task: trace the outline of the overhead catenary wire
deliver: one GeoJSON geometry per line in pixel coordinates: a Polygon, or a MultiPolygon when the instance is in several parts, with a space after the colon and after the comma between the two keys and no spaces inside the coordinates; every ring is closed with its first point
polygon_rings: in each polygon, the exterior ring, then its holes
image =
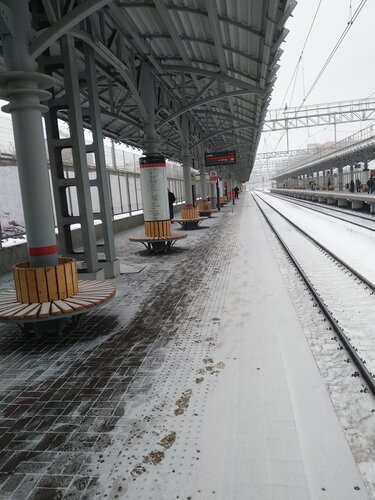
{"type": "Polygon", "coordinates": [[[363,8],[367,1],[368,0],[361,0],[361,2],[354,13],[352,17],[347,24],[347,25],[337,41],[335,46],[332,50],[318,74],[306,95],[302,102],[300,108],[307,99],[313,90],[323,74],[329,64],[343,41],[351,28],[354,22],[363,8]]]}
{"type": "MultiPolygon", "coordinates": [[[[298,113],[316,86],[323,74],[329,64],[352,26],[354,22],[357,18],[367,1],[368,0],[361,0],[361,1],[351,18],[349,20],[346,26],[328,57],[320,70],[313,83],[309,89],[295,113],[292,119],[296,118],[298,113]]],[[[287,131],[284,131],[273,151],[274,152],[277,148],[287,131]]]]}
{"type": "MultiPolygon", "coordinates": [[[[293,80],[296,80],[299,66],[301,62],[303,54],[311,33],[321,5],[323,0],[320,0],[314,15],[308,32],[301,51],[297,62],[290,80],[286,91],[282,100],[281,108],[283,108],[284,103],[286,102],[286,98],[288,94],[290,87],[292,84],[293,80]]],[[[278,117],[278,114],[275,116],[278,117]]]]}

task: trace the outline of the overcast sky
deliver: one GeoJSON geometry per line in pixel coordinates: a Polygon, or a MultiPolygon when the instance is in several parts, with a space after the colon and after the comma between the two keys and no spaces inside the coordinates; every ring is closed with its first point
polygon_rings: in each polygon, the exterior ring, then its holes
{"type": "MultiPolygon", "coordinates": [[[[300,0],[286,26],[290,31],[281,48],[285,51],[279,62],[280,66],[269,109],[278,109],[287,103],[289,107],[299,107],[347,24],[351,16],[350,9],[353,15],[362,0],[323,0],[303,54],[299,67],[294,92],[292,97],[293,80],[286,99],[284,97],[299,58],[319,2],[319,0],[300,0]]],[[[375,97],[375,0],[367,0],[363,8],[322,76],[307,100],[305,104],[311,104],[344,101],[369,97],[375,97]]],[[[307,130],[289,131],[289,140],[291,149],[306,148],[307,144],[334,139],[333,127],[326,129],[314,127],[307,130]]],[[[279,131],[261,138],[259,151],[273,150],[282,135],[279,131]]],[[[368,126],[371,122],[343,125],[338,128],[338,141],[359,129],[368,126]]],[[[276,149],[280,150],[286,149],[285,137],[276,149]]]]}

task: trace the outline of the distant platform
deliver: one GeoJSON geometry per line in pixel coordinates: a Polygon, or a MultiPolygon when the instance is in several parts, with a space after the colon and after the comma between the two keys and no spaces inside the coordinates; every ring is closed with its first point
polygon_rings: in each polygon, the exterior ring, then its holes
{"type": "Polygon", "coordinates": [[[297,189],[273,188],[269,192],[276,194],[280,194],[297,198],[328,203],[336,202],[340,206],[347,206],[349,202],[354,209],[360,209],[363,203],[370,205],[370,211],[375,213],[375,193],[369,194],[366,192],[357,192],[330,190],[331,191],[323,190],[307,190],[297,189]]]}

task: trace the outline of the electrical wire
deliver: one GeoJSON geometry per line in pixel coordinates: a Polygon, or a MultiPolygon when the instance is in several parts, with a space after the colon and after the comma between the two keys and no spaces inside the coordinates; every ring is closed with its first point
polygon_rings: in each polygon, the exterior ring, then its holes
{"type": "MultiPolygon", "coordinates": [[[[320,0],[311,23],[310,27],[305,40],[301,51],[297,62],[295,67],[291,78],[286,91],[282,100],[282,103],[280,109],[284,107],[283,106],[293,80],[297,78],[298,70],[299,66],[301,62],[305,47],[306,47],[308,41],[317,16],[321,5],[323,0],[320,0]]],[[[277,119],[278,115],[276,115],[277,119]]]]}
{"type": "Polygon", "coordinates": [[[332,50],[330,54],[318,74],[302,102],[301,106],[307,99],[313,90],[323,74],[328,65],[337,51],[353,24],[356,19],[363,8],[367,1],[368,0],[361,0],[361,2],[350,20],[347,25],[343,32],[340,36],[338,41],[337,41],[335,46],[332,50]]]}
{"type": "MultiPolygon", "coordinates": [[[[307,93],[305,97],[304,97],[293,118],[295,118],[303,105],[308,98],[320,79],[328,65],[337,51],[359,14],[363,8],[367,1],[368,0],[361,0],[361,1],[350,20],[348,22],[345,28],[325,62],[307,93]]],[[[285,130],[278,142],[273,151],[274,152],[280,143],[282,139],[285,135],[287,131],[285,130]]]]}

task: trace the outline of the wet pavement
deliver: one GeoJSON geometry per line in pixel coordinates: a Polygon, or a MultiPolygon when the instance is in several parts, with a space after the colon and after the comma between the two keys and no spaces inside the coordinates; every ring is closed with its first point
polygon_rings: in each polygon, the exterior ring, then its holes
{"type": "MultiPolygon", "coordinates": [[[[41,340],[21,336],[16,325],[0,324],[0,396],[1,400],[0,441],[0,498],[24,499],[91,498],[125,498],[129,483],[140,480],[147,471],[176,452],[170,450],[178,439],[179,421],[189,407],[193,389],[204,395],[208,388],[202,384],[206,375],[217,378],[223,365],[211,359],[219,330],[218,312],[227,280],[226,272],[235,240],[236,216],[231,207],[225,207],[221,213],[206,221],[199,230],[193,231],[167,255],[147,255],[140,244],[130,244],[126,238],[143,231],[140,227],[116,236],[117,251],[125,273],[113,281],[118,293],[112,302],[83,317],[77,330],[60,339],[51,334],[41,340]],[[163,419],[167,412],[177,423],[167,428],[163,419]]],[[[188,450],[178,452],[181,464],[171,467],[171,474],[178,475],[200,457],[193,443],[185,443],[188,450]]],[[[135,498],[157,498],[150,489],[149,493],[141,492],[135,498]]],[[[2,288],[8,287],[11,276],[2,276],[2,288]]]]}

